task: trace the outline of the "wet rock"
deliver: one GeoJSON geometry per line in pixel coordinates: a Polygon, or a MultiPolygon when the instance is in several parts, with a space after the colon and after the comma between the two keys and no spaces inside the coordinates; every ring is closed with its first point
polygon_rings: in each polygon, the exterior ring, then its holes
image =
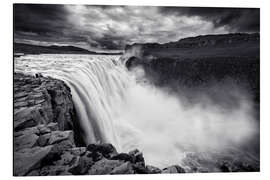
{"type": "Polygon", "coordinates": [[[129,152],[129,156],[130,155],[134,157],[134,163],[139,162],[143,162],[144,164],[144,161],[143,154],[137,149],[134,150],[129,152]]]}
{"type": "Polygon", "coordinates": [[[88,155],[91,157],[92,157],[95,162],[100,160],[105,157],[99,152],[92,152],[88,155]]]}
{"type": "Polygon", "coordinates": [[[163,169],[161,173],[185,173],[185,170],[181,167],[178,165],[172,165],[174,166],[170,166],[168,167],[163,169]]]}
{"type": "Polygon", "coordinates": [[[131,163],[130,162],[126,162],[122,164],[121,165],[114,168],[110,173],[111,174],[134,174],[135,172],[133,169],[133,167],[131,163]]]}
{"type": "Polygon", "coordinates": [[[152,166],[147,165],[146,167],[148,174],[156,174],[161,173],[161,170],[159,168],[152,166]]]}
{"type": "Polygon", "coordinates": [[[133,162],[134,160],[133,156],[130,155],[126,153],[121,153],[117,154],[111,157],[110,159],[114,160],[118,160],[129,161],[133,162]]]}
{"type": "Polygon", "coordinates": [[[65,152],[61,155],[61,159],[57,161],[53,164],[58,165],[64,166],[65,165],[69,165],[73,162],[75,161],[72,159],[76,158],[74,155],[67,151],[65,152]]]}
{"type": "Polygon", "coordinates": [[[87,150],[93,153],[99,152],[100,153],[105,157],[108,158],[112,157],[112,156],[117,154],[117,152],[115,148],[114,148],[112,144],[106,143],[102,144],[91,144],[87,146],[87,150]]]}
{"type": "Polygon", "coordinates": [[[134,172],[135,170],[136,174],[147,174],[148,172],[145,166],[144,162],[137,162],[133,164],[134,172]]]}
{"type": "MultiPolygon", "coordinates": [[[[35,119],[34,117],[33,119],[33,114],[35,114],[35,107],[30,107],[32,108],[24,108],[19,111],[18,110],[16,114],[14,114],[14,127],[16,131],[30,127],[36,126],[38,123],[35,119]]],[[[27,106],[26,104],[25,106],[27,106]]]]}
{"type": "Polygon", "coordinates": [[[48,143],[50,144],[54,144],[64,140],[68,140],[72,142],[74,145],[73,131],[54,131],[50,133],[52,134],[51,135],[48,143]]]}
{"type": "Polygon", "coordinates": [[[58,125],[57,123],[52,123],[52,122],[48,124],[47,127],[48,128],[52,131],[56,131],[59,130],[58,125]]]}
{"type": "Polygon", "coordinates": [[[115,167],[119,166],[124,163],[118,160],[109,160],[105,158],[102,159],[94,164],[94,166],[93,164],[88,172],[88,174],[96,175],[109,174],[110,174],[110,173],[115,167]]]}
{"type": "Polygon", "coordinates": [[[14,147],[15,151],[17,151],[21,149],[27,148],[31,148],[32,147],[36,144],[37,140],[40,137],[35,134],[27,134],[25,135],[20,136],[16,138],[15,138],[14,142],[15,146],[14,147]]]}
{"type": "Polygon", "coordinates": [[[75,166],[70,169],[69,172],[71,172],[73,174],[78,175],[82,175],[87,173],[90,168],[94,163],[93,159],[92,158],[87,156],[88,155],[84,155],[84,156],[79,157],[79,159],[75,166]]]}
{"type": "Polygon", "coordinates": [[[39,167],[41,163],[42,160],[51,152],[52,148],[52,146],[47,146],[45,147],[37,147],[25,149],[19,152],[15,152],[14,155],[14,175],[18,176],[22,176],[25,175],[32,170],[39,167]]]}
{"type": "Polygon", "coordinates": [[[40,170],[40,174],[41,176],[56,175],[73,175],[69,172],[68,171],[66,166],[46,166],[44,167],[40,170]]]}
{"type": "Polygon", "coordinates": [[[70,149],[75,147],[74,141],[67,139],[68,140],[64,140],[55,144],[53,144],[53,147],[52,152],[58,154],[63,153],[61,152],[66,151],[70,149]]]}
{"type": "Polygon", "coordinates": [[[37,134],[38,136],[39,132],[39,131],[37,127],[30,127],[32,128],[27,128],[20,131],[18,131],[14,132],[14,137],[15,139],[21,136],[24,136],[33,134],[37,134]]]}
{"type": "Polygon", "coordinates": [[[48,133],[40,136],[39,137],[37,141],[38,145],[40,146],[44,146],[48,145],[48,142],[51,136],[51,135],[52,134],[48,133]]]}
{"type": "Polygon", "coordinates": [[[86,150],[86,147],[74,147],[76,148],[72,148],[68,150],[69,152],[76,156],[80,156],[84,154],[85,154],[86,150]]]}
{"type": "Polygon", "coordinates": [[[46,127],[48,126],[43,125],[40,125],[36,127],[39,129],[39,132],[41,135],[46,134],[51,132],[50,128],[46,127]]]}
{"type": "Polygon", "coordinates": [[[26,175],[28,176],[40,176],[40,174],[39,170],[33,170],[26,175]]]}

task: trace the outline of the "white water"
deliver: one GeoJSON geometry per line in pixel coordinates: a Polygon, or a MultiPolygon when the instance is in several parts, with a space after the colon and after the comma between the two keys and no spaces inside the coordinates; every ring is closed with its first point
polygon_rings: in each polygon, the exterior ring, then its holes
{"type": "Polygon", "coordinates": [[[174,164],[181,164],[187,152],[209,152],[213,151],[224,152],[229,148],[247,143],[257,132],[257,125],[252,115],[252,110],[249,101],[243,95],[239,94],[239,106],[230,112],[208,102],[199,102],[190,107],[185,107],[180,98],[167,93],[166,91],[156,88],[147,83],[140,83],[136,82],[136,78],[142,80],[144,72],[140,69],[129,73],[119,60],[119,56],[97,55],[28,55],[15,59],[15,71],[33,74],[36,73],[41,73],[45,76],[50,76],[65,81],[70,88],[82,131],[83,138],[86,143],[107,142],[112,143],[120,151],[126,152],[131,150],[137,148],[143,152],[146,162],[159,167],[163,167],[174,164]]]}

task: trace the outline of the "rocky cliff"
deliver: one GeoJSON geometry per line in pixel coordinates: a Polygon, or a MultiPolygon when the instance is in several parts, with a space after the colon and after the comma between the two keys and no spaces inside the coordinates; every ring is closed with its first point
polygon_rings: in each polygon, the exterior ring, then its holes
{"type": "MultiPolygon", "coordinates": [[[[259,102],[259,86],[260,54],[260,35],[256,33],[254,34],[235,34],[211,35],[192,37],[179,40],[179,41],[162,44],[154,43],[128,45],[125,49],[125,53],[122,58],[125,62],[128,69],[139,66],[144,68],[147,77],[158,86],[162,86],[171,87],[171,89],[182,89],[182,91],[191,92],[191,98],[195,94],[194,90],[199,89],[200,94],[201,90],[211,86],[215,86],[219,83],[223,85],[227,83],[234,84],[244,89],[251,95],[255,102],[259,102]]],[[[215,92],[211,92],[210,94],[215,94],[215,92]]]]}
{"type": "Polygon", "coordinates": [[[16,73],[14,75],[14,156],[14,176],[21,176],[59,175],[78,175],[91,174],[95,175],[104,174],[136,174],[141,173],[145,174],[162,173],[182,173],[186,171],[178,165],[171,166],[161,170],[156,167],[146,165],[142,153],[135,149],[128,153],[118,153],[112,144],[90,144],[86,146],[81,142],[76,123],[76,111],[74,108],[70,91],[63,81],[47,77],[43,77],[39,74],[33,76],[16,73]]]}

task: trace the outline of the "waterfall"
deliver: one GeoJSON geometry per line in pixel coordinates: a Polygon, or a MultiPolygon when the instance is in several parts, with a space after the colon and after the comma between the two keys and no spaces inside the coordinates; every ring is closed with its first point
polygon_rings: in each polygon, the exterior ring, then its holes
{"type": "Polygon", "coordinates": [[[215,158],[212,158],[211,153],[217,152],[224,155],[233,156],[230,148],[238,147],[251,141],[258,132],[258,123],[253,119],[251,103],[242,92],[235,96],[238,102],[238,106],[233,109],[228,110],[221,107],[216,104],[211,104],[209,100],[204,99],[189,106],[185,106],[180,97],[173,95],[162,89],[155,87],[149,83],[143,81],[137,82],[144,78],[144,72],[142,68],[135,69],[130,73],[119,60],[120,56],[96,55],[50,55],[26,55],[15,59],[15,71],[32,74],[41,73],[45,76],[49,76],[62,80],[70,87],[73,100],[77,113],[82,136],[86,144],[92,143],[105,142],[111,143],[116,147],[119,152],[127,152],[135,148],[139,149],[143,152],[145,160],[148,164],[163,167],[174,164],[184,164],[184,160],[188,152],[206,152],[207,155],[202,156],[212,159],[215,163],[215,158]]]}
{"type": "Polygon", "coordinates": [[[115,130],[114,117],[119,116],[117,106],[124,99],[125,90],[130,83],[131,79],[122,64],[118,60],[120,56],[92,56],[82,55],[78,56],[66,55],[29,55],[27,56],[23,56],[15,60],[15,71],[22,71],[25,73],[41,73],[45,76],[49,76],[62,80],[70,87],[73,100],[77,113],[81,129],[81,133],[86,144],[101,142],[106,142],[114,144],[120,151],[120,147],[115,130]]]}

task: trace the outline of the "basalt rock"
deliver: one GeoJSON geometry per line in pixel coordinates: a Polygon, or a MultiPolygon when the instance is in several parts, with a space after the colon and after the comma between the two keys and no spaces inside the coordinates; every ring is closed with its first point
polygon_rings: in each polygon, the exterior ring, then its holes
{"type": "Polygon", "coordinates": [[[67,87],[63,81],[58,80],[48,77],[36,76],[38,77],[16,73],[14,75],[14,124],[15,132],[29,127],[33,127],[42,124],[57,123],[59,130],[69,130],[73,129],[73,122],[75,118],[75,112],[73,104],[69,87],[67,87]]]}
{"type": "Polygon", "coordinates": [[[91,144],[87,146],[87,150],[92,152],[95,153],[101,153],[104,157],[109,158],[114,155],[118,153],[117,152],[116,150],[112,145],[112,144],[105,143],[103,144],[91,144]]]}
{"type": "Polygon", "coordinates": [[[162,171],[162,173],[185,173],[185,170],[183,168],[178,165],[173,165],[175,166],[170,166],[166,168],[165,167],[162,171]]]}

